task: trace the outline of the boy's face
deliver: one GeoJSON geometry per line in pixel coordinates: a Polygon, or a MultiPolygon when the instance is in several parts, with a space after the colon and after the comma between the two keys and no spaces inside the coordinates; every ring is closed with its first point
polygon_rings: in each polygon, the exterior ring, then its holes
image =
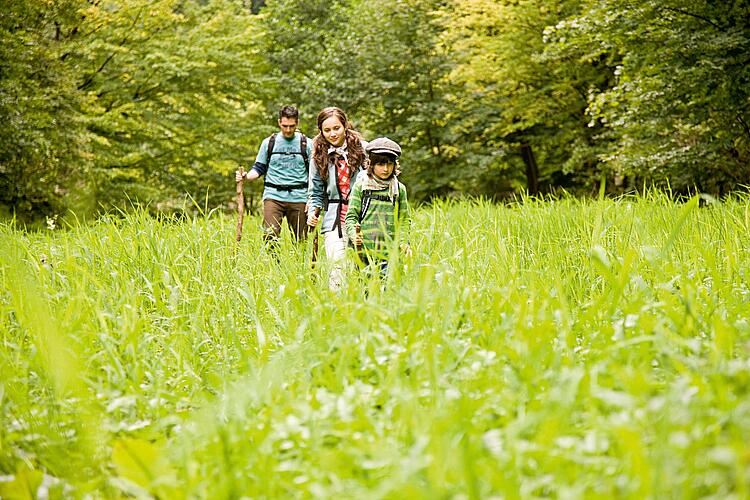
{"type": "Polygon", "coordinates": [[[395,161],[389,161],[387,162],[383,162],[373,163],[372,167],[373,173],[378,179],[382,180],[386,180],[390,178],[395,168],[395,161]]]}

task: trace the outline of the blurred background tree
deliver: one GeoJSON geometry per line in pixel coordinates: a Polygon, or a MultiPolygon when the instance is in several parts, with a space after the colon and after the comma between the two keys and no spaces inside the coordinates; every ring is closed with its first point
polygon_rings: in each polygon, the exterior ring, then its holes
{"type": "Polygon", "coordinates": [[[604,59],[615,65],[615,79],[605,88],[591,89],[587,114],[593,124],[603,124],[613,144],[598,156],[611,174],[626,178],[628,187],[637,188],[645,184],[668,186],[677,193],[695,190],[721,195],[750,184],[750,5],[746,1],[684,0],[621,2],[607,0],[583,2],[578,14],[570,16],[547,30],[549,53],[587,60],[604,59]]]}
{"type": "Polygon", "coordinates": [[[62,212],[66,207],[79,205],[90,191],[91,152],[88,143],[90,138],[80,111],[87,96],[78,91],[76,76],[70,67],[68,59],[72,26],[78,21],[77,14],[78,2],[71,0],[57,2],[47,5],[35,0],[20,0],[15,2],[4,2],[0,14],[0,148],[0,215],[8,216],[14,213],[23,220],[62,212]]]}
{"type": "MultiPolygon", "coordinates": [[[[596,192],[603,179],[612,194],[665,185],[677,193],[698,190],[722,196],[750,183],[750,21],[750,7],[744,1],[476,0],[329,0],[158,0],[64,0],[49,3],[21,0],[7,4],[0,13],[0,164],[0,212],[25,221],[73,211],[80,216],[141,203],[156,212],[179,210],[182,206],[225,207],[232,201],[234,168],[253,163],[260,141],[275,130],[277,108],[288,103],[301,108],[301,129],[313,138],[317,111],[332,104],[344,108],[367,139],[386,134],[404,147],[403,178],[415,200],[468,195],[502,199],[518,193],[596,192]]],[[[262,186],[256,182],[247,189],[257,196],[262,186]]]]}

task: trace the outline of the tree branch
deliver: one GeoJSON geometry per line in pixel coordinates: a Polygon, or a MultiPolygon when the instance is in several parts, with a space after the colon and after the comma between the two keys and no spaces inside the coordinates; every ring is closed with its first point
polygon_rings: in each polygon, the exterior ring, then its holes
{"type": "MultiPolygon", "coordinates": [[[[114,58],[115,54],[114,52],[109,55],[96,71],[89,76],[82,84],[78,86],[78,90],[82,90],[88,87],[93,81],[95,76],[102,71],[107,64],[114,58]]],[[[138,13],[133,20],[131,24],[131,30],[133,29],[139,20],[145,8],[145,6],[139,9],[138,13]]],[[[129,40],[127,34],[118,45],[120,47],[124,46],[129,40]]]]}
{"type": "Polygon", "coordinates": [[[741,114],[737,114],[737,119],[740,124],[744,130],[746,135],[750,138],[750,127],[746,121],[744,119],[741,114]]]}
{"type": "Polygon", "coordinates": [[[722,29],[720,26],[710,19],[706,17],[683,10],[671,7],[662,7],[662,10],[670,11],[692,17],[703,21],[709,24],[718,30],[722,29]]]}

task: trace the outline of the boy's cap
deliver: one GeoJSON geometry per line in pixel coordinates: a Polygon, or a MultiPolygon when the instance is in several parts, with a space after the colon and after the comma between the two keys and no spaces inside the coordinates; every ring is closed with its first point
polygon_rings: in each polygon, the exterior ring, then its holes
{"type": "Polygon", "coordinates": [[[401,148],[396,142],[386,137],[382,137],[372,140],[366,147],[366,153],[386,154],[393,155],[397,157],[401,156],[401,148]]]}

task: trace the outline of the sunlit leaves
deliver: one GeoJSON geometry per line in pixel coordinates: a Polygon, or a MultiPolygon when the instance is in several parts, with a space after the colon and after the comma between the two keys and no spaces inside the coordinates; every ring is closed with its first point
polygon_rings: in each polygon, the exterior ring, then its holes
{"type": "Polygon", "coordinates": [[[747,178],[750,155],[750,135],[748,105],[750,76],[746,55],[750,49],[750,29],[747,23],[747,9],[739,2],[730,2],[718,9],[714,2],[696,0],[687,2],[589,2],[578,16],[571,17],[546,31],[553,52],[560,50],[584,60],[600,54],[617,59],[616,80],[607,88],[595,89],[589,96],[589,111],[593,123],[600,122],[608,128],[617,146],[600,157],[612,167],[630,175],[634,181],[660,182],[682,191],[693,188],[714,193],[725,193],[747,178]]]}
{"type": "Polygon", "coordinates": [[[252,103],[254,98],[252,45],[256,36],[249,14],[232,2],[216,1],[207,3],[162,1],[158,3],[134,1],[97,4],[88,15],[87,26],[100,27],[87,38],[89,45],[79,53],[77,62],[83,74],[82,86],[97,93],[97,111],[90,114],[90,128],[102,139],[96,149],[96,163],[103,192],[121,191],[119,182],[135,183],[125,191],[141,201],[163,201],[186,192],[196,197],[205,196],[208,186],[225,183],[220,171],[230,169],[235,161],[247,161],[251,154],[245,142],[252,122],[257,116],[252,103]],[[154,193],[139,188],[139,184],[159,189],[154,193]]]}
{"type": "Polygon", "coordinates": [[[597,170],[595,155],[599,145],[594,141],[595,130],[586,129],[584,115],[586,90],[606,77],[608,70],[603,66],[598,68],[588,62],[582,64],[564,60],[554,60],[544,57],[545,43],[544,30],[576,6],[576,2],[513,2],[474,0],[457,3],[455,12],[446,18],[450,28],[445,35],[458,63],[450,78],[460,84],[461,91],[454,96],[456,107],[452,126],[461,139],[456,140],[466,156],[471,159],[472,170],[482,178],[502,176],[506,178],[505,186],[496,186],[506,191],[526,188],[527,182],[521,151],[523,145],[536,155],[543,190],[563,185],[574,179],[573,185],[586,185],[597,170]]]}
{"type": "Polygon", "coordinates": [[[75,203],[77,197],[74,191],[85,186],[90,164],[87,145],[88,137],[77,110],[87,96],[78,94],[76,76],[65,61],[71,46],[69,34],[76,24],[76,10],[80,2],[67,0],[48,5],[33,1],[12,2],[4,6],[0,21],[0,119],[3,125],[0,129],[0,214],[14,212],[22,220],[52,215],[75,203]]]}

